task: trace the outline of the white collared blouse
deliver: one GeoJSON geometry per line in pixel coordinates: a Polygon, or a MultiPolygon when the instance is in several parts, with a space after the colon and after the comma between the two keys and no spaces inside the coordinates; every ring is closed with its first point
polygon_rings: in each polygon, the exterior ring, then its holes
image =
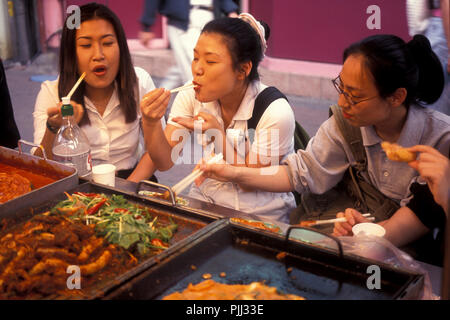
{"type": "MultiPolygon", "coordinates": [[[[226,130],[227,139],[239,143],[234,145],[243,159],[250,150],[259,155],[261,161],[269,161],[269,155],[277,154],[284,157],[294,152],[294,141],[293,136],[295,128],[295,118],[292,108],[285,99],[277,99],[270,104],[262,116],[256,128],[254,141],[250,144],[247,126],[247,122],[252,116],[255,100],[258,94],[267,87],[259,81],[253,81],[248,87],[240,106],[226,130]]],[[[255,215],[266,220],[280,221],[285,223],[289,221],[288,214],[295,206],[295,200],[292,193],[274,193],[262,191],[244,191],[235,183],[207,179],[198,187],[194,184],[189,193],[191,197],[255,215]]],[[[195,99],[195,91],[191,89],[179,93],[174,101],[169,118],[168,123],[178,127],[182,127],[171,119],[175,117],[183,117],[192,118],[200,112],[208,112],[214,115],[221,125],[224,126],[220,106],[218,101],[202,103],[195,99]]],[[[183,155],[178,163],[183,162],[196,163],[200,160],[202,155],[195,154],[191,157],[183,155]]],[[[195,149],[196,141],[195,136],[192,140],[195,149]]],[[[206,155],[210,151],[203,151],[206,155]]]]}
{"type": "MultiPolygon", "coordinates": [[[[120,108],[120,103],[117,90],[114,91],[107,105],[103,115],[100,115],[92,102],[86,97],[84,97],[85,107],[91,124],[81,126],[81,128],[86,135],[90,143],[93,165],[104,163],[112,163],[120,170],[133,168],[140,159],[145,150],[141,126],[141,114],[139,102],[145,94],[155,88],[152,78],[144,69],[135,67],[138,82],[139,92],[139,100],[137,100],[137,116],[136,120],[130,123],[126,123],[125,116],[120,108]]],[[[46,129],[47,113],[47,109],[54,106],[59,102],[58,93],[58,80],[53,81],[46,81],[41,85],[41,89],[37,97],[33,115],[34,119],[34,142],[40,145],[46,129]]]]}

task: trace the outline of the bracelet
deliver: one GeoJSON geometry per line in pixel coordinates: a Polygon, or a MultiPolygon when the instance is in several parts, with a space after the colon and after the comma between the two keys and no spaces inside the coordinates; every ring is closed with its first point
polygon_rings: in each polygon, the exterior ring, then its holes
{"type": "Polygon", "coordinates": [[[53,127],[49,122],[47,118],[46,125],[47,129],[54,134],[56,134],[58,132],[59,128],[53,127]]]}

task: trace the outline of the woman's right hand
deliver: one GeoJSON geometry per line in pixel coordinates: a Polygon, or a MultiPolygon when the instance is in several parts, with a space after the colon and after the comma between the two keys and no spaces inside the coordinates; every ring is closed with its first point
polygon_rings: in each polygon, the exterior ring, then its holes
{"type": "Polygon", "coordinates": [[[154,123],[159,122],[164,115],[166,111],[170,98],[170,91],[163,88],[159,88],[151,91],[146,94],[143,98],[140,103],[141,110],[144,121],[145,119],[149,123],[154,123]]]}
{"type": "Polygon", "coordinates": [[[238,174],[237,172],[238,168],[225,163],[212,164],[208,164],[202,159],[201,163],[195,167],[203,171],[203,173],[195,182],[198,187],[206,178],[209,178],[224,182],[231,181],[235,181],[238,174]]]}
{"type": "Polygon", "coordinates": [[[348,220],[345,222],[339,223],[335,223],[334,226],[333,234],[331,235],[338,236],[348,236],[353,235],[352,231],[352,227],[356,224],[364,222],[368,222],[369,220],[362,216],[362,214],[356,210],[351,208],[346,208],[345,213],[341,212],[340,211],[337,215],[338,218],[344,217],[348,220]]]}
{"type": "MultiPolygon", "coordinates": [[[[59,102],[57,106],[53,107],[51,107],[47,109],[48,121],[51,126],[56,128],[60,128],[62,124],[62,119],[61,110],[62,102],[59,102]]],[[[80,122],[84,114],[84,110],[82,106],[74,101],[71,100],[71,105],[73,106],[74,112],[74,118],[77,124],[80,122]]]]}

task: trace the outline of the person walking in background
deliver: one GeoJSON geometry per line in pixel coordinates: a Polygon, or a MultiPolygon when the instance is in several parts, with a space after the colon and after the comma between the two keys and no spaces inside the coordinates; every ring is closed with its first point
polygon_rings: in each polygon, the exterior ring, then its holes
{"type": "Polygon", "coordinates": [[[13,109],[9,92],[2,60],[0,58],[0,146],[11,148],[16,148],[18,144],[18,140],[20,139],[20,134],[15,121],[13,109]]]}
{"type": "Polygon", "coordinates": [[[428,106],[431,108],[450,115],[450,56],[449,52],[450,40],[450,17],[449,4],[450,0],[407,0],[407,15],[409,34],[412,36],[416,34],[423,34],[429,39],[432,49],[438,57],[441,63],[443,68],[445,84],[442,94],[439,100],[428,106]]]}
{"type": "Polygon", "coordinates": [[[143,29],[139,34],[140,42],[146,46],[154,37],[154,33],[150,31],[151,26],[154,24],[157,12],[167,17],[168,21],[167,32],[170,45],[173,52],[176,64],[170,68],[164,80],[159,86],[168,89],[172,89],[192,80],[191,65],[193,58],[193,50],[199,36],[204,25],[208,22],[218,17],[223,13],[231,17],[237,17],[238,7],[232,0],[145,0],[141,22],[143,29]]]}

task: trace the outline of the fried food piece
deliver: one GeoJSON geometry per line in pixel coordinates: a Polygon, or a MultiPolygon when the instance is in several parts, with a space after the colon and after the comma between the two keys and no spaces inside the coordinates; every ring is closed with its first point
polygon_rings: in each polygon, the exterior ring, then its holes
{"type": "Polygon", "coordinates": [[[59,268],[64,270],[65,271],[67,269],[68,263],[62,260],[53,258],[49,258],[44,261],[42,261],[38,263],[30,270],[29,274],[32,276],[39,274],[47,270],[51,269],[53,270],[59,268]]]}
{"type": "Polygon", "coordinates": [[[87,245],[83,247],[82,252],[79,254],[78,259],[81,261],[79,262],[83,262],[89,259],[90,255],[98,248],[103,245],[103,238],[98,238],[92,237],[91,241],[87,245]]]}
{"type": "Polygon", "coordinates": [[[195,285],[194,286],[191,282],[183,292],[175,292],[163,298],[163,300],[305,300],[303,297],[291,294],[287,294],[279,293],[275,287],[270,287],[260,282],[253,282],[247,285],[235,284],[226,284],[218,283],[213,280],[206,280],[195,285]]]}
{"type": "Polygon", "coordinates": [[[80,266],[80,270],[82,275],[84,276],[86,275],[90,275],[99,271],[103,269],[108,263],[111,259],[112,256],[109,250],[105,250],[101,256],[94,262],[86,265],[80,266]]]}
{"type": "Polygon", "coordinates": [[[389,159],[393,161],[406,162],[410,162],[415,160],[416,158],[416,154],[397,144],[385,141],[381,143],[382,150],[383,149],[384,150],[388,158],[389,159]]]}

